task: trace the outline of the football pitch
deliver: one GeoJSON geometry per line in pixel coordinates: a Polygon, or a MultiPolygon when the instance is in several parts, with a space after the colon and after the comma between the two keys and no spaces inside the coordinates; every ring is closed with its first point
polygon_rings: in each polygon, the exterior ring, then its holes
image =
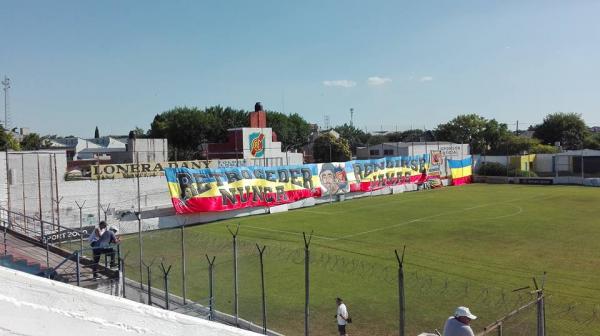
{"type": "MultiPolygon", "coordinates": [[[[393,251],[407,246],[404,260],[407,336],[442,328],[446,319],[458,305],[468,306],[479,318],[472,324],[476,333],[522,304],[534,299],[532,277],[536,276],[539,282],[546,271],[546,326],[548,335],[597,335],[600,326],[600,188],[569,186],[473,185],[358,199],[289,211],[284,213],[246,217],[185,228],[186,281],[187,297],[203,304],[208,304],[208,265],[205,255],[215,256],[215,309],[229,313],[233,312],[233,275],[232,238],[227,226],[234,231],[240,225],[238,239],[239,317],[261,324],[261,289],[257,245],[267,245],[264,257],[268,327],[288,335],[302,335],[304,326],[304,244],[302,232],[313,233],[310,249],[310,335],[336,335],[335,297],[343,297],[354,321],[349,327],[349,335],[398,335],[398,317],[397,261],[393,251]],[[532,288],[513,291],[528,286],[532,288]]],[[[172,265],[170,291],[182,295],[181,264],[181,229],[171,229],[144,233],[144,262],[156,259],[152,280],[155,287],[163,287],[158,264],[172,265]]],[[[508,320],[504,326],[504,335],[534,335],[536,315],[534,306],[508,320]]],[[[137,235],[124,239],[123,247],[127,252],[127,277],[139,280],[137,235]]]]}

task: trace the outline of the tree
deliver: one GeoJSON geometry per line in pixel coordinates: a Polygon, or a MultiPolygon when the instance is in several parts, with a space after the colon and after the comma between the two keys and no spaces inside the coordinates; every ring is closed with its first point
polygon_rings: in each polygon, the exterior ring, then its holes
{"type": "Polygon", "coordinates": [[[358,146],[362,146],[366,145],[371,135],[353,126],[347,124],[343,124],[343,125],[335,127],[334,130],[341,135],[340,136],[348,141],[351,151],[354,155],[356,153],[356,149],[358,146]]]}
{"type": "Polygon", "coordinates": [[[490,155],[519,155],[524,153],[535,154],[542,154],[555,153],[558,151],[556,147],[543,144],[541,144],[539,139],[513,135],[510,135],[494,148],[486,153],[490,155]]]}
{"type": "Polygon", "coordinates": [[[137,125],[132,131],[134,136],[138,139],[147,137],[146,136],[147,131],[146,133],[141,127],[137,127],[137,125]]]}
{"type": "Polygon", "coordinates": [[[96,139],[100,138],[100,135],[98,127],[96,126],[94,134],[94,138],[96,139]]]}
{"type": "Polygon", "coordinates": [[[384,135],[379,134],[375,135],[371,135],[366,143],[370,146],[378,145],[384,143],[388,141],[387,137],[384,135]]]}
{"type": "Polygon", "coordinates": [[[540,139],[543,144],[553,145],[557,142],[560,142],[561,146],[566,149],[579,149],[583,147],[584,141],[589,134],[589,132],[580,114],[574,113],[568,113],[558,112],[547,115],[544,119],[543,122],[535,127],[534,137],[540,139]]]}
{"type": "Polygon", "coordinates": [[[20,145],[18,141],[13,137],[12,133],[8,132],[8,133],[5,131],[3,127],[0,127],[0,150],[4,150],[9,149],[16,150],[20,150],[20,145]]]}
{"type": "Polygon", "coordinates": [[[600,133],[592,133],[584,139],[584,148],[589,149],[596,149],[596,150],[600,149],[600,133]]]}
{"type": "Polygon", "coordinates": [[[299,149],[303,147],[308,142],[311,131],[311,125],[299,115],[295,113],[288,116],[288,115],[282,113],[271,111],[267,111],[267,126],[272,127],[276,134],[277,134],[278,140],[282,142],[283,147],[282,149],[290,148],[299,149]]]}
{"type": "Polygon", "coordinates": [[[465,143],[471,145],[471,152],[479,154],[484,152],[497,150],[502,143],[510,136],[507,125],[502,123],[498,123],[495,119],[488,120],[476,114],[471,114],[467,115],[460,115],[447,123],[438,125],[434,132],[438,141],[448,141],[458,143],[465,143]]]}
{"type": "MultiPolygon", "coordinates": [[[[200,159],[199,145],[204,142],[215,143],[227,141],[228,129],[232,128],[247,127],[249,123],[248,112],[227,107],[213,106],[203,109],[192,107],[178,107],[156,115],[153,120],[148,135],[154,138],[167,138],[172,151],[171,159],[175,158],[175,152],[178,159],[200,159]]],[[[273,128],[282,144],[284,150],[287,146],[294,148],[300,148],[307,142],[310,131],[310,125],[301,116],[294,114],[289,116],[276,112],[267,112],[267,125],[273,128]]]]}
{"type": "Polygon", "coordinates": [[[328,132],[318,137],[313,144],[313,157],[316,162],[341,162],[351,160],[351,153],[349,144],[347,140],[343,138],[337,138],[328,132]]]}
{"type": "Polygon", "coordinates": [[[407,131],[389,133],[386,136],[389,142],[412,142],[431,141],[435,141],[435,135],[432,131],[428,130],[415,129],[405,130],[407,131]]]}
{"type": "Polygon", "coordinates": [[[22,150],[38,150],[43,147],[44,143],[43,139],[36,133],[31,133],[24,136],[20,143],[20,146],[22,150]]]}

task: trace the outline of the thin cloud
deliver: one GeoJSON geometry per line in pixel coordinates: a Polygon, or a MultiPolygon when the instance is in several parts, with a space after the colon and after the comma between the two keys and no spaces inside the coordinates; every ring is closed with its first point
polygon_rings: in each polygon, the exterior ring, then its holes
{"type": "Polygon", "coordinates": [[[322,82],[324,86],[337,87],[342,87],[346,88],[355,87],[357,83],[353,81],[349,80],[327,80],[322,82]]]}
{"type": "Polygon", "coordinates": [[[433,81],[434,78],[430,76],[424,76],[419,79],[420,82],[424,82],[433,81]]]}
{"type": "Polygon", "coordinates": [[[367,80],[367,84],[370,86],[380,86],[392,81],[390,78],[381,77],[377,76],[372,76],[374,77],[369,77],[367,80]]]}

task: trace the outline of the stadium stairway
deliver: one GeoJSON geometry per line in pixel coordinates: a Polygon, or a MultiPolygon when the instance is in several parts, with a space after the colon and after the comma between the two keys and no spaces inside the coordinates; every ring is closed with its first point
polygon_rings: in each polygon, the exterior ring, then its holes
{"type": "MultiPolygon", "coordinates": [[[[77,281],[77,265],[76,260],[70,252],[54,247],[48,251],[41,243],[32,240],[17,233],[7,232],[0,241],[0,266],[9,268],[31,274],[49,278],[59,281],[76,285],[77,281]],[[60,264],[62,264],[56,271],[52,268],[60,264]]],[[[114,291],[113,287],[114,279],[118,272],[102,265],[98,267],[99,278],[93,279],[91,267],[92,262],[89,258],[82,257],[80,264],[80,287],[111,293],[114,291]]]]}

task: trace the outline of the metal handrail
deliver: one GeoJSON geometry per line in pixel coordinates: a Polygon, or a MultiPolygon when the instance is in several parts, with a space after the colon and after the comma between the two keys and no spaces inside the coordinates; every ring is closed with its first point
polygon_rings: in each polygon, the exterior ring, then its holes
{"type": "Polygon", "coordinates": [[[69,261],[78,261],[78,255],[79,257],[83,256],[83,252],[86,251],[92,251],[98,249],[112,248],[116,247],[115,251],[117,255],[117,259],[120,259],[120,245],[118,244],[109,244],[108,246],[104,247],[89,247],[76,250],[72,253],[63,259],[64,260],[57,265],[57,266],[52,268],[54,272],[55,271],[57,270],[69,261]],[[72,259],[74,258],[75,260],[72,259]]]}

